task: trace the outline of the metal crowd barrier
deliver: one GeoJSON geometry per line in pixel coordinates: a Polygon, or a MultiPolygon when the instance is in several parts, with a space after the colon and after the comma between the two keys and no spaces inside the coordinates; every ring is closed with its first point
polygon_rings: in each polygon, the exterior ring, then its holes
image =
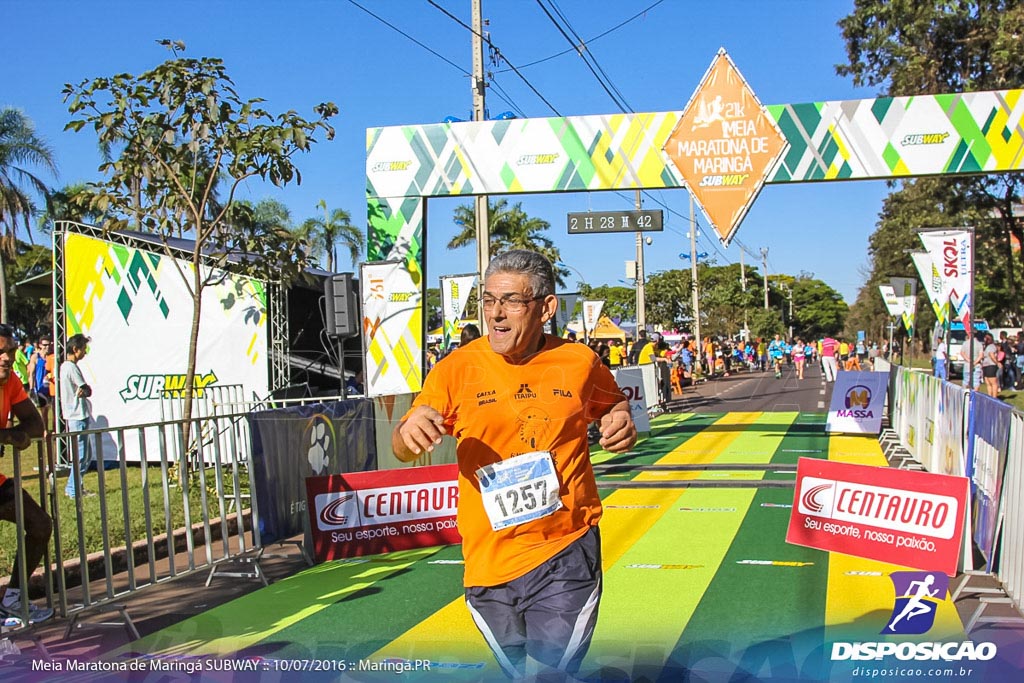
{"type": "MultiPolygon", "coordinates": [[[[70,476],[79,479],[77,439],[88,438],[97,467],[95,475],[89,474],[85,489],[98,489],[96,496],[80,495],[74,498],[70,517],[62,490],[67,482],[62,472],[47,466],[46,449],[41,441],[35,442],[40,474],[37,501],[52,518],[53,532],[44,560],[42,579],[47,601],[61,616],[70,617],[66,635],[79,625],[79,617],[90,610],[118,612],[122,621],[104,625],[124,627],[134,636],[138,635],[123,605],[116,602],[137,591],[199,571],[215,571],[219,565],[260,549],[258,508],[255,497],[250,496],[252,461],[246,413],[226,413],[193,418],[189,423],[191,435],[216,434],[216,438],[196,438],[190,448],[184,444],[184,420],[56,434],[51,437],[70,458],[70,476]],[[170,472],[175,467],[190,474],[175,481],[170,472]]],[[[18,551],[24,547],[24,521],[20,495],[17,504],[18,551]]],[[[21,490],[21,453],[15,452],[13,464],[16,492],[21,490]]],[[[27,594],[32,585],[22,575],[23,596],[27,594]]],[[[23,615],[27,624],[28,600],[23,600],[23,615]]]]}
{"type": "MultiPolygon", "coordinates": [[[[891,421],[895,438],[913,461],[927,471],[976,478],[968,459],[971,411],[992,411],[996,402],[973,398],[975,392],[924,373],[894,365],[890,386],[892,406],[891,421]]],[[[1021,616],[986,616],[989,606],[1010,604],[1019,615],[1024,604],[1024,500],[1019,493],[1024,490],[1024,412],[1011,410],[998,506],[1001,522],[992,553],[991,572],[973,570],[970,560],[970,536],[966,540],[964,570],[951,585],[952,600],[967,594],[978,595],[978,605],[965,624],[967,633],[981,623],[1017,623],[1024,620],[1021,616]]],[[[883,435],[883,447],[887,437],[883,435]]]]}

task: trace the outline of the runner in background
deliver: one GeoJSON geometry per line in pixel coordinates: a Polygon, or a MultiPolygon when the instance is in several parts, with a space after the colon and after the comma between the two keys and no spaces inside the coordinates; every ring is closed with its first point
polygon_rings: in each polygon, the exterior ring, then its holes
{"type": "Polygon", "coordinates": [[[516,250],[497,255],[487,268],[481,306],[489,334],[439,362],[426,378],[423,389],[392,435],[392,447],[399,460],[409,462],[436,447],[447,433],[456,437],[459,472],[458,528],[463,539],[465,597],[469,611],[506,675],[517,679],[547,674],[570,676],[577,672],[593,635],[602,588],[599,524],[602,508],[589,455],[587,428],[591,420],[600,422],[600,445],[612,452],[626,452],[637,441],[628,403],[610,373],[589,348],[544,334],[544,327],[558,309],[552,264],[539,253],[516,250]]]}

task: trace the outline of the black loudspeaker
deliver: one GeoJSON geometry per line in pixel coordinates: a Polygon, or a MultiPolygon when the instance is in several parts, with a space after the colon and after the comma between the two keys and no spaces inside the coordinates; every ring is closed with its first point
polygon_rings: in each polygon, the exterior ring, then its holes
{"type": "Polygon", "coordinates": [[[326,331],[329,337],[338,338],[352,337],[359,334],[360,326],[358,318],[358,312],[356,284],[352,273],[342,273],[328,277],[325,282],[326,331]]]}

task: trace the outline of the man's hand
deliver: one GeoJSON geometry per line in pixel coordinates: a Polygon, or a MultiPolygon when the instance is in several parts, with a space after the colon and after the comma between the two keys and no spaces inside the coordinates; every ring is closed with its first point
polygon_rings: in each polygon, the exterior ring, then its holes
{"type": "Polygon", "coordinates": [[[429,452],[442,442],[442,437],[446,434],[443,416],[436,410],[428,406],[418,406],[408,417],[397,425],[393,432],[392,439],[393,450],[398,459],[406,462],[417,459],[424,451],[429,452]]]}
{"type": "Polygon", "coordinates": [[[635,443],[637,439],[637,433],[631,415],[628,402],[624,401],[618,404],[600,419],[600,426],[601,438],[599,442],[602,447],[610,452],[619,453],[628,451],[635,443]]]}

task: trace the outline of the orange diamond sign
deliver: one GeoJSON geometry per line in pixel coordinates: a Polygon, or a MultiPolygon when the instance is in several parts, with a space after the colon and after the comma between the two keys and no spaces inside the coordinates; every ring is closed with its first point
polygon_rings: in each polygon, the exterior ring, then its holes
{"type": "Polygon", "coordinates": [[[663,148],[724,243],[728,244],[786,145],[785,139],[725,51],[720,49],[663,148]]]}

